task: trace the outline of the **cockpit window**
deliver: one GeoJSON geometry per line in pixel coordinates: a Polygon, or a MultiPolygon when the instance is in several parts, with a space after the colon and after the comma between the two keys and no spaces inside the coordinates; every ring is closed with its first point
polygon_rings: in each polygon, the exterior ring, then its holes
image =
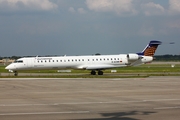
{"type": "Polygon", "coordinates": [[[17,60],[15,61],[13,62],[15,63],[23,63],[23,60],[17,60]]]}

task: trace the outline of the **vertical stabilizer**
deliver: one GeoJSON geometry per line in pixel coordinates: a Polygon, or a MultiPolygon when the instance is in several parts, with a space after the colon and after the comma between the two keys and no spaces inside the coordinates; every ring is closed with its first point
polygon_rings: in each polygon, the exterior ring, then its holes
{"type": "Polygon", "coordinates": [[[149,56],[153,56],[154,55],[157,48],[158,48],[158,44],[159,45],[163,42],[159,41],[154,40],[150,41],[150,42],[145,48],[142,52],[136,54],[139,54],[137,55],[149,56]]]}

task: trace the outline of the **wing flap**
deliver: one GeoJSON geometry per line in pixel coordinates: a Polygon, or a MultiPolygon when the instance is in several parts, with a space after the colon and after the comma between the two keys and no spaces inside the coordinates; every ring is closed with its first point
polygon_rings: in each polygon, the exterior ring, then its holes
{"type": "Polygon", "coordinates": [[[82,65],[77,67],[77,69],[81,69],[92,70],[100,70],[113,68],[116,66],[112,65],[106,65],[102,64],[100,65],[82,65]]]}
{"type": "Polygon", "coordinates": [[[85,68],[88,70],[95,70],[102,69],[100,70],[104,69],[108,69],[116,67],[113,65],[90,65],[85,68]]]}
{"type": "Polygon", "coordinates": [[[128,65],[116,65],[102,64],[98,64],[96,65],[86,65],[78,66],[77,69],[81,69],[92,70],[101,70],[115,68],[120,67],[124,67],[128,65]]]}

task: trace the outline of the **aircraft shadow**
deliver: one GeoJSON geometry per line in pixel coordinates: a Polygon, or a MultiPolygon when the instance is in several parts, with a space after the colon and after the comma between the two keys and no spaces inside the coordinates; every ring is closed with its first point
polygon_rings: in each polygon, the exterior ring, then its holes
{"type": "Polygon", "coordinates": [[[133,118],[133,115],[149,115],[157,112],[143,111],[131,111],[129,112],[123,112],[109,113],[100,113],[103,118],[97,118],[83,119],[77,119],[80,120],[141,120],[139,119],[133,118]]]}

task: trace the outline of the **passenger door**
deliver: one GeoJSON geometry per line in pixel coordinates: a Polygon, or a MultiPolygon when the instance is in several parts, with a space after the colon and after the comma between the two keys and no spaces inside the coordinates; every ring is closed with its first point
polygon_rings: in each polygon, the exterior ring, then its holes
{"type": "Polygon", "coordinates": [[[33,62],[34,62],[33,58],[29,58],[28,60],[27,58],[27,64],[28,68],[33,68],[33,62]]]}

